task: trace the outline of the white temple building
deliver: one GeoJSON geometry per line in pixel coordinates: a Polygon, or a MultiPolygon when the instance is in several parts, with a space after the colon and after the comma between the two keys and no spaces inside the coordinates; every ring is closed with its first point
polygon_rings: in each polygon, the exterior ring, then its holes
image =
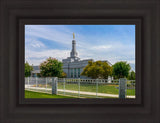
{"type": "MultiPolygon", "coordinates": [[[[70,57],[66,57],[68,58],[62,60],[63,66],[63,73],[64,71],[67,75],[67,78],[89,78],[85,76],[83,76],[81,74],[84,68],[88,65],[88,61],[94,61],[93,59],[89,59],[81,60],[78,56],[78,54],[76,50],[76,42],[74,33],[73,32],[72,48],[71,52],[70,53],[70,57]]],[[[40,74],[40,71],[39,66],[33,66],[33,71],[31,72],[31,76],[34,77],[36,77],[39,72],[40,74]]],[[[112,65],[112,64],[106,60],[101,62],[107,62],[111,67],[112,65]]]]}
{"type": "MultiPolygon", "coordinates": [[[[73,32],[72,48],[71,52],[70,53],[70,57],[66,57],[68,58],[62,60],[63,66],[63,71],[67,74],[67,78],[89,78],[81,75],[80,75],[85,67],[88,65],[88,61],[93,61],[93,59],[89,59],[81,60],[80,59],[78,56],[78,54],[76,50],[76,42],[75,37],[73,32]]],[[[110,66],[112,64],[106,60],[107,61],[103,61],[103,62],[107,62],[110,66]]]]}

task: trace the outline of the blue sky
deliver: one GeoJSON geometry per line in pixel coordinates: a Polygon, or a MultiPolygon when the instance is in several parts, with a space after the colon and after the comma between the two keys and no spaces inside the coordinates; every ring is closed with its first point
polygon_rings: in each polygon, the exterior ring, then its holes
{"type": "Polygon", "coordinates": [[[70,56],[70,52],[72,47],[73,32],[75,33],[76,47],[78,53],[78,57],[82,59],[89,59],[91,58],[95,60],[107,60],[113,64],[116,62],[121,61],[126,61],[131,64],[133,70],[135,70],[135,25],[25,25],[25,61],[29,61],[29,64],[38,65],[49,57],[53,57],[56,58],[61,61],[61,60],[70,56]]]}

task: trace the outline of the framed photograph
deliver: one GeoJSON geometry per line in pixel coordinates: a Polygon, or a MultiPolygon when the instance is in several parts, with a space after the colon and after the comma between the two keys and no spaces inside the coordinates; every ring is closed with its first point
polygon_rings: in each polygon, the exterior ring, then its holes
{"type": "Polygon", "coordinates": [[[135,64],[135,37],[136,25],[24,25],[25,27],[25,98],[93,98],[128,98],[135,99],[136,97],[135,64]]]}
{"type": "Polygon", "coordinates": [[[143,1],[108,1],[62,1],[32,1],[28,2],[24,0],[5,1],[1,0],[1,53],[1,79],[0,120],[5,123],[6,122],[69,122],[141,122],[160,123],[159,113],[160,109],[159,90],[159,73],[160,61],[159,57],[160,7],[160,0],[150,1],[147,0],[143,1]]]}

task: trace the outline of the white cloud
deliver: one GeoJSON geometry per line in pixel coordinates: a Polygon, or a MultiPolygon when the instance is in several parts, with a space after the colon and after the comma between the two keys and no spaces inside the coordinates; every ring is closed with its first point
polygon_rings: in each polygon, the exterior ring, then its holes
{"type": "Polygon", "coordinates": [[[24,50],[33,50],[42,48],[46,48],[46,45],[40,41],[34,38],[26,38],[25,41],[25,45],[26,49],[24,50]]]}
{"type": "MultiPolygon", "coordinates": [[[[57,49],[48,49],[44,42],[40,41],[39,37],[40,38],[41,38],[52,41],[58,43],[59,43],[63,46],[70,48],[72,44],[71,42],[72,38],[72,34],[73,32],[69,29],[68,29],[63,26],[62,25],[60,29],[55,28],[49,28],[49,26],[39,25],[35,25],[37,26],[31,25],[32,26],[27,25],[26,27],[25,36],[26,36],[25,41],[26,41],[25,58],[30,64],[38,65],[49,57],[53,57],[59,59],[57,60],[61,60],[70,56],[70,53],[71,49],[69,50],[61,49],[63,50],[57,49]]],[[[86,59],[91,58],[95,60],[107,60],[111,62],[113,64],[118,61],[122,61],[121,60],[129,62],[127,63],[131,63],[135,64],[135,45],[133,44],[124,44],[120,41],[115,41],[110,38],[104,40],[98,41],[96,41],[101,43],[96,43],[96,44],[85,40],[88,40],[82,35],[80,33],[76,33],[77,47],[77,51],[81,59],[86,59]]]]}
{"type": "Polygon", "coordinates": [[[57,28],[54,29],[53,27],[52,29],[45,27],[47,26],[39,25],[35,25],[37,26],[31,25],[32,26],[28,25],[26,28],[26,29],[25,33],[26,37],[35,38],[41,38],[53,41],[59,43],[61,43],[66,45],[68,44],[69,46],[70,42],[70,38],[71,40],[72,38],[71,32],[67,31],[66,32],[57,30],[57,28]]]}
{"type": "Polygon", "coordinates": [[[45,47],[46,46],[42,43],[38,41],[31,43],[31,46],[35,48],[45,47]]]}
{"type": "Polygon", "coordinates": [[[94,46],[90,48],[93,50],[101,50],[104,51],[102,50],[107,50],[113,47],[111,46],[113,45],[100,45],[98,46],[94,46]]]}
{"type": "Polygon", "coordinates": [[[99,45],[95,46],[94,44],[91,45],[87,44],[83,47],[81,47],[77,48],[78,52],[80,57],[84,59],[87,58],[92,58],[98,60],[110,60],[111,63],[114,63],[121,60],[123,61],[125,60],[127,61],[133,59],[131,60],[135,59],[135,53],[134,46],[132,45],[127,45],[120,43],[119,43],[112,42],[107,45],[99,45]]]}
{"type": "Polygon", "coordinates": [[[131,64],[135,64],[135,60],[127,60],[127,62],[131,64]]]}
{"type": "Polygon", "coordinates": [[[63,58],[67,58],[70,54],[70,51],[68,50],[64,50],[55,49],[51,50],[47,50],[43,51],[36,52],[38,51],[28,51],[28,49],[25,53],[25,60],[29,62],[29,63],[34,65],[38,65],[49,57],[53,57],[61,61],[63,58]]]}

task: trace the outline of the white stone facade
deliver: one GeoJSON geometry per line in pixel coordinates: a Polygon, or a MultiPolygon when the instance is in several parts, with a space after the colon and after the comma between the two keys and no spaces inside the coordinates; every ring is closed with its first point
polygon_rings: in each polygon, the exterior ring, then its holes
{"type": "MultiPolygon", "coordinates": [[[[78,54],[76,50],[76,42],[73,38],[72,43],[72,49],[70,55],[70,57],[66,57],[68,58],[62,60],[63,66],[63,73],[64,71],[67,75],[67,78],[89,78],[85,76],[82,76],[80,75],[85,67],[88,65],[88,61],[93,61],[93,59],[89,59],[81,60],[80,59],[78,56],[78,54]]],[[[30,73],[32,73],[31,76],[35,76],[33,77],[37,76],[38,73],[40,73],[40,70],[38,66],[33,66],[34,70],[30,73]]],[[[101,62],[106,62],[110,65],[112,64],[106,60],[101,62]]]]}
{"type": "Polygon", "coordinates": [[[92,59],[86,59],[88,60],[83,60],[68,62],[64,62],[63,60],[63,71],[67,74],[67,78],[88,78],[84,76],[82,76],[80,75],[85,67],[87,64],[88,66],[88,61],[94,60],[92,59]]]}
{"type": "Polygon", "coordinates": [[[78,53],[76,51],[76,42],[73,38],[72,43],[72,49],[70,55],[70,57],[66,57],[68,58],[62,60],[63,66],[63,73],[64,71],[67,75],[67,78],[88,78],[84,76],[82,76],[80,75],[85,67],[88,63],[88,61],[93,61],[93,59],[80,60],[79,56],[78,58],[78,53]]]}
{"type": "MultiPolygon", "coordinates": [[[[71,56],[66,58],[68,59],[64,59],[62,60],[63,66],[63,73],[64,71],[67,75],[67,78],[87,78],[89,77],[82,76],[80,75],[85,67],[88,65],[88,61],[93,61],[93,59],[80,60],[79,56],[78,58],[78,53],[76,51],[76,41],[74,40],[72,40],[72,49],[70,55],[71,56]]],[[[112,64],[110,63],[106,60],[107,61],[103,61],[103,62],[107,62],[110,66],[112,64]]]]}

